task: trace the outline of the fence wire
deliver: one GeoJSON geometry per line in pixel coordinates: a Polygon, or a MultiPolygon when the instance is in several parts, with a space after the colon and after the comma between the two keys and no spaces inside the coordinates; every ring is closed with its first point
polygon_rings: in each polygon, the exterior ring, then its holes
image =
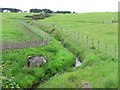
{"type": "Polygon", "coordinates": [[[107,56],[108,57],[110,57],[114,59],[118,59],[118,46],[116,45],[117,46],[110,45],[106,43],[104,43],[100,41],[98,41],[93,38],[82,33],[79,33],[72,30],[64,27],[62,26],[56,25],[52,23],[44,23],[42,22],[37,25],[43,25],[41,26],[46,27],[49,29],[47,30],[52,30],[54,28],[56,31],[57,35],[59,35],[63,36],[63,39],[65,39],[65,37],[69,37],[71,41],[69,41],[69,42],[73,41],[79,44],[80,46],[81,44],[86,51],[88,49],[92,51],[95,50],[93,49],[98,50],[98,52],[107,56]]]}

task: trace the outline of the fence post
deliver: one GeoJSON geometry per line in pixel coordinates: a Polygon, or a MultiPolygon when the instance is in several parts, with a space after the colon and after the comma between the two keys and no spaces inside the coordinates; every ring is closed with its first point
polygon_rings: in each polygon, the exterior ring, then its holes
{"type": "Polygon", "coordinates": [[[83,33],[82,35],[82,44],[83,42],[83,33]]]}
{"type": "Polygon", "coordinates": [[[66,35],[68,35],[68,29],[66,27],[66,35]]]}
{"type": "Polygon", "coordinates": [[[116,51],[116,45],[115,48],[115,60],[116,58],[116,53],[117,49],[116,51]]]}
{"type": "Polygon", "coordinates": [[[14,42],[10,45],[11,49],[13,47],[15,47],[15,41],[12,41],[14,42]]]}
{"type": "Polygon", "coordinates": [[[106,46],[105,54],[107,54],[107,43],[106,46]]]}
{"type": "Polygon", "coordinates": [[[87,48],[88,46],[88,35],[87,37],[87,48]]]}
{"type": "Polygon", "coordinates": [[[93,46],[93,37],[92,39],[92,48],[93,46]]]}
{"type": "Polygon", "coordinates": [[[42,32],[42,35],[44,36],[42,36],[45,42],[45,32],[42,32]]]}
{"type": "Polygon", "coordinates": [[[64,32],[66,32],[66,29],[65,31],[66,28],[64,28],[64,32]]]}
{"type": "Polygon", "coordinates": [[[54,28],[54,23],[53,25],[53,30],[54,28]]]}
{"type": "Polygon", "coordinates": [[[71,29],[70,31],[70,36],[71,34],[71,29]]]}
{"type": "Polygon", "coordinates": [[[64,31],[64,27],[62,27],[62,31],[64,31]]]}
{"type": "Polygon", "coordinates": [[[73,31],[71,31],[71,35],[73,35],[73,31]]]}
{"type": "Polygon", "coordinates": [[[98,43],[98,49],[99,51],[100,44],[99,40],[98,43]]]}
{"type": "Polygon", "coordinates": [[[47,42],[49,39],[49,34],[47,34],[47,42]]]}
{"type": "Polygon", "coordinates": [[[52,29],[55,29],[55,25],[53,23],[52,29]]]}
{"type": "Polygon", "coordinates": [[[78,40],[79,38],[79,32],[78,34],[78,40]]]}
{"type": "Polygon", "coordinates": [[[76,33],[75,31],[73,37],[74,35],[74,39],[76,39],[76,33]]]}

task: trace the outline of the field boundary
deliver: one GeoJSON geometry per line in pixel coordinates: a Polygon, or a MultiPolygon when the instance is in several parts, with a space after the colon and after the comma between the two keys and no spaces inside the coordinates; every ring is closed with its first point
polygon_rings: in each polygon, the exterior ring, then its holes
{"type": "Polygon", "coordinates": [[[67,37],[69,37],[73,39],[75,42],[75,40],[79,42],[80,45],[81,43],[84,48],[84,52],[86,49],[92,50],[91,51],[95,49],[100,53],[101,53],[109,57],[112,57],[114,59],[118,59],[118,46],[116,45],[117,46],[110,45],[106,43],[104,43],[100,41],[98,41],[89,36],[86,35],[82,33],[75,32],[70,29],[66,28],[62,26],[51,23],[44,23],[40,22],[39,26],[42,25],[40,26],[45,26],[51,30],[55,29],[56,30],[60,33],[59,34],[63,35],[65,33],[67,37]]]}
{"type": "Polygon", "coordinates": [[[49,44],[48,43],[48,41],[25,41],[27,42],[19,43],[14,43],[16,42],[9,43],[5,43],[2,45],[2,49],[3,51],[9,49],[11,50],[12,48],[12,50],[17,49],[30,48],[40,46],[49,44]]]}
{"type": "Polygon", "coordinates": [[[48,44],[48,43],[50,40],[50,35],[47,33],[33,26],[32,26],[29,24],[21,20],[17,20],[22,24],[28,29],[30,29],[28,30],[32,33],[30,34],[38,35],[36,36],[40,38],[39,39],[27,41],[28,40],[24,40],[21,42],[17,42],[13,41],[10,43],[8,42],[2,43],[2,50],[13,49],[20,49],[24,48],[35,47],[44,45],[48,44]]]}

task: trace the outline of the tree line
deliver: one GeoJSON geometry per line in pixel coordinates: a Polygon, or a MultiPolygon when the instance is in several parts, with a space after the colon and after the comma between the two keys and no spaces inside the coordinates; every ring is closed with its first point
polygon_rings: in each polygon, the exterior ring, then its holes
{"type": "Polygon", "coordinates": [[[30,9],[30,12],[33,13],[38,13],[42,12],[49,13],[53,13],[53,11],[49,9],[30,9]]]}
{"type": "Polygon", "coordinates": [[[0,8],[0,12],[3,12],[5,10],[9,10],[11,12],[15,12],[16,13],[22,11],[22,10],[14,8],[0,8]]]}
{"type": "MultiPolygon", "coordinates": [[[[52,10],[48,9],[30,9],[29,12],[32,13],[39,13],[43,12],[48,13],[59,13],[64,14],[68,13],[68,14],[73,12],[69,11],[56,11],[56,12],[52,10]]],[[[9,10],[11,12],[16,12],[14,13],[21,12],[22,12],[22,10],[14,8],[0,8],[0,12],[4,12],[4,10],[9,10]]],[[[74,11],[73,13],[75,13],[74,11]]]]}
{"type": "Polygon", "coordinates": [[[76,13],[77,12],[65,11],[57,11],[53,13],[57,13],[66,14],[72,13],[76,13]]]}
{"type": "MultiPolygon", "coordinates": [[[[33,13],[38,13],[42,12],[49,13],[60,13],[64,14],[68,13],[72,13],[71,11],[56,11],[56,12],[49,9],[30,9],[30,12],[33,13]]],[[[73,14],[74,13],[76,12],[73,12],[73,14]]]]}

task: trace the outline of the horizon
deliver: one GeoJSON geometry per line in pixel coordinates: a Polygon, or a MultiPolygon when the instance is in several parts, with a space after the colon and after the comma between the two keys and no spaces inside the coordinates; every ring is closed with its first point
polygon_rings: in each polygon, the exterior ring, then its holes
{"type": "MultiPolygon", "coordinates": [[[[76,13],[113,13],[111,12],[116,13],[119,11],[104,11],[98,12],[100,11],[96,12],[98,11],[93,12],[95,11],[89,12],[91,11],[87,12],[78,12],[72,11],[74,12],[70,11],[71,13],[75,12],[76,13]]],[[[43,9],[47,9],[52,10],[48,8],[30,8],[32,9],[41,9],[42,10],[43,9]]],[[[22,10],[20,9],[22,12],[26,12],[29,13],[30,11],[30,9],[28,11],[24,10],[22,10]]],[[[58,11],[68,11],[66,10],[61,10],[53,11],[52,9],[53,13],[54,13],[58,11]]],[[[1,8],[8,8],[10,7],[0,7],[1,8]]],[[[18,9],[20,8],[10,8],[12,9],[18,9]]],[[[32,13],[32,12],[31,11],[31,13],[32,13]]]]}
{"type": "Polygon", "coordinates": [[[29,12],[29,10],[33,8],[36,9],[34,8],[39,9],[49,9],[55,11],[69,11],[79,13],[97,12],[118,12],[118,4],[119,0],[90,0],[92,1],[87,0],[81,1],[83,0],[70,0],[72,1],[62,0],[61,1],[51,0],[49,3],[48,0],[41,1],[37,2],[34,0],[35,1],[31,0],[32,1],[28,0],[23,1],[21,0],[16,0],[18,1],[14,0],[2,0],[1,2],[0,0],[1,6],[0,4],[1,9],[2,7],[5,8],[15,8],[20,9],[20,10],[29,12]]]}

